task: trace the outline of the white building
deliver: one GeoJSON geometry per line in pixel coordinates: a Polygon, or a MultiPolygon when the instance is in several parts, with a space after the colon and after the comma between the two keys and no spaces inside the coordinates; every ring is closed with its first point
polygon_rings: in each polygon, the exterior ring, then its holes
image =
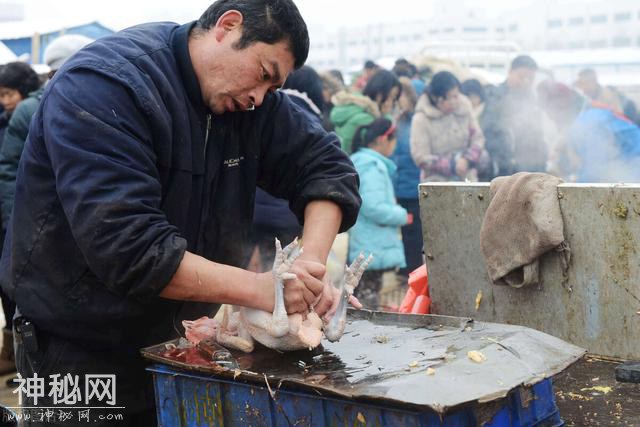
{"type": "Polygon", "coordinates": [[[586,3],[574,1],[549,7],[544,28],[545,46],[536,46],[537,48],[554,49],[614,48],[640,46],[640,2],[636,0],[611,0],[586,3]]]}
{"type": "Polygon", "coordinates": [[[405,22],[395,23],[377,23],[359,27],[341,29],[337,31],[312,33],[312,41],[309,63],[319,69],[336,68],[344,70],[361,68],[366,59],[411,57],[421,51],[425,46],[449,42],[464,43],[497,41],[514,43],[521,47],[522,51],[572,49],[617,48],[640,46],[640,0],[601,0],[590,2],[575,0],[535,0],[519,8],[493,15],[484,2],[469,0],[435,0],[431,16],[413,16],[405,22]]]}
{"type": "Polygon", "coordinates": [[[22,2],[14,1],[6,1],[0,0],[0,22],[4,22],[20,20],[24,19],[25,15],[24,5],[22,2]]]}

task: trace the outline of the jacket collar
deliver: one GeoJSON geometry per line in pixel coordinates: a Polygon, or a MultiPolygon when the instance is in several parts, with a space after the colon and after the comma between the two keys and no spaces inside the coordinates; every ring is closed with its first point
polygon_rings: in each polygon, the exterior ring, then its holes
{"type": "Polygon", "coordinates": [[[397,167],[393,161],[380,153],[372,149],[368,148],[361,148],[357,151],[363,153],[361,154],[375,159],[382,162],[386,167],[389,173],[389,174],[393,175],[397,169],[397,167]]]}
{"type": "Polygon", "coordinates": [[[182,77],[187,94],[193,105],[202,110],[209,111],[203,100],[200,86],[194,71],[191,60],[188,47],[189,34],[196,24],[196,20],[192,22],[182,25],[177,28],[172,36],[171,43],[180,73],[182,77]]]}
{"type": "Polygon", "coordinates": [[[438,109],[437,107],[433,106],[429,100],[428,95],[425,94],[420,97],[416,107],[416,111],[420,111],[428,117],[434,119],[439,119],[444,117],[449,114],[460,116],[464,116],[468,115],[471,110],[471,104],[467,97],[462,94],[459,95],[459,103],[458,108],[451,113],[445,113],[438,109]]]}
{"type": "Polygon", "coordinates": [[[346,91],[341,91],[334,95],[331,100],[334,106],[339,106],[352,104],[360,107],[375,117],[380,117],[381,115],[378,105],[372,100],[368,97],[360,94],[351,93],[346,91]]]}

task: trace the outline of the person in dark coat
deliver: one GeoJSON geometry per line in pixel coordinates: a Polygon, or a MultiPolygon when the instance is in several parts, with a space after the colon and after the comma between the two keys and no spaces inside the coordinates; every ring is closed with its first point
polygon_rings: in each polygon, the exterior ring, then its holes
{"type": "MultiPolygon", "coordinates": [[[[285,282],[284,297],[287,313],[307,313],[312,303],[320,316],[328,311],[337,295],[322,282],[327,256],[337,233],[353,226],[360,207],[357,173],[335,135],[327,133],[285,94],[277,92],[293,69],[301,67],[308,56],[309,41],[306,26],[292,0],[217,0],[196,21],[183,25],[165,22],[135,26],[97,40],[69,59],[48,84],[32,123],[18,169],[14,207],[0,266],[0,284],[16,303],[16,363],[22,378],[47,377],[54,374],[77,376],[83,391],[87,375],[112,375],[117,405],[124,415],[123,425],[150,426],[155,424],[153,389],[138,349],[178,337],[180,321],[215,313],[220,304],[233,304],[269,311],[274,309],[274,278],[271,272],[257,274],[239,268],[251,227],[256,186],[286,200],[303,227],[304,252],[290,269],[297,277],[285,282]]],[[[54,394],[48,385],[37,406],[54,406],[54,394]]],[[[99,395],[75,405],[105,406],[99,395]]],[[[109,423],[96,419],[93,425],[109,423]]]]}
{"type": "Polygon", "coordinates": [[[406,77],[399,77],[402,87],[402,91],[398,102],[399,114],[396,119],[397,127],[397,145],[391,158],[398,168],[394,177],[394,191],[399,205],[406,209],[413,217],[413,221],[401,227],[402,239],[406,260],[406,267],[399,270],[401,284],[406,283],[411,272],[423,264],[423,243],[418,194],[418,186],[420,182],[420,170],[415,164],[411,155],[410,138],[411,124],[418,97],[411,80],[406,77]]]}
{"type": "Polygon", "coordinates": [[[507,80],[496,88],[488,92],[485,109],[479,122],[485,137],[485,147],[493,163],[494,175],[487,178],[490,179],[494,176],[510,175],[517,172],[542,172],[546,171],[548,156],[548,148],[544,140],[541,112],[537,105],[532,89],[536,73],[538,68],[536,62],[529,56],[523,55],[517,57],[512,61],[507,80]]]}
{"type": "MultiPolygon", "coordinates": [[[[21,62],[12,62],[0,67],[0,102],[4,110],[0,115],[0,169],[2,154],[5,150],[11,149],[16,139],[16,131],[20,131],[21,125],[25,118],[25,106],[31,103],[30,99],[36,95],[40,82],[36,72],[28,64],[21,62]]],[[[5,326],[2,331],[2,349],[0,353],[0,376],[15,371],[15,367],[12,330],[15,305],[11,298],[0,289],[0,297],[5,318],[5,326]]],[[[0,242],[4,241],[6,230],[6,225],[11,213],[11,209],[0,209],[0,242]]],[[[3,204],[6,199],[1,188],[3,183],[8,182],[0,174],[0,206],[4,208],[3,204]]]]}
{"type": "MultiPolygon", "coordinates": [[[[256,191],[256,198],[252,231],[252,240],[255,247],[253,255],[257,257],[260,272],[269,271],[272,267],[275,255],[274,236],[282,242],[288,243],[301,236],[302,228],[291,209],[287,200],[272,196],[258,187],[256,191]]],[[[322,126],[322,115],[324,107],[322,79],[312,67],[306,65],[290,74],[280,92],[287,94],[291,100],[309,115],[309,119],[322,126]]]]}

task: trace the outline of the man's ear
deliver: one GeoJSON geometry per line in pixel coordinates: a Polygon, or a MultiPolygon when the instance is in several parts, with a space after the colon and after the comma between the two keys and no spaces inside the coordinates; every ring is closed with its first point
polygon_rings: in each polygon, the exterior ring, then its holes
{"type": "Polygon", "coordinates": [[[227,34],[232,31],[241,28],[243,21],[243,17],[242,13],[236,10],[229,10],[222,15],[218,20],[215,25],[213,29],[215,37],[218,42],[222,41],[227,34]]]}

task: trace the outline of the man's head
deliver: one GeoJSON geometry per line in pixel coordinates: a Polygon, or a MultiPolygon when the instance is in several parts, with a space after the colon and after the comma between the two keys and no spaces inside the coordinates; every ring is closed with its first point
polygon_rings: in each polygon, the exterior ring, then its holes
{"type": "Polygon", "coordinates": [[[534,82],[536,73],[538,69],[537,63],[529,55],[521,55],[513,59],[507,78],[507,84],[510,89],[527,92],[531,90],[534,82]]]}
{"type": "Polygon", "coordinates": [[[578,78],[574,85],[578,89],[591,98],[596,98],[600,87],[595,70],[589,68],[581,70],[578,74],[578,78]]]}
{"type": "Polygon", "coordinates": [[[250,110],[255,106],[260,106],[267,92],[272,92],[281,87],[291,71],[301,67],[306,60],[309,48],[309,39],[306,25],[292,0],[218,0],[207,9],[197,22],[189,41],[189,50],[193,66],[201,88],[203,100],[216,115],[228,111],[250,110]]]}
{"type": "Polygon", "coordinates": [[[380,68],[378,64],[371,60],[366,60],[364,66],[364,73],[367,78],[369,78],[375,74],[380,68]]]}

